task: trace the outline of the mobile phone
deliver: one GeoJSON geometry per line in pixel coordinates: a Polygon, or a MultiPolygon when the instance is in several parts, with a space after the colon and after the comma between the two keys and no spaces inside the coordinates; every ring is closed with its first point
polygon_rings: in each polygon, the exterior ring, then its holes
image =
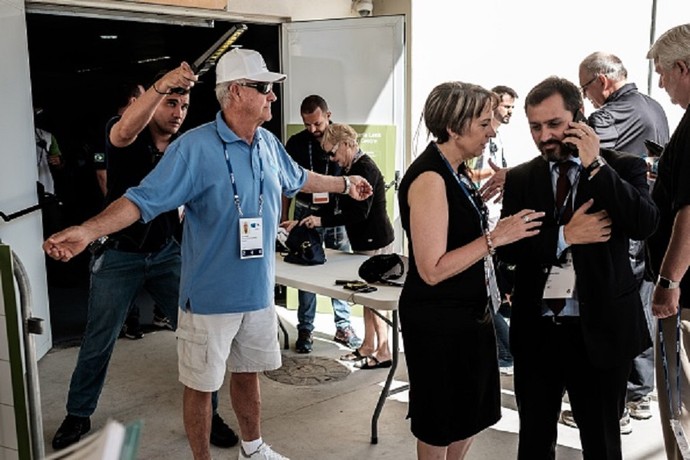
{"type": "MultiPolygon", "coordinates": [[[[564,141],[563,146],[566,153],[568,153],[574,157],[578,157],[579,153],[577,147],[572,143],[564,141]]],[[[578,109],[573,114],[573,122],[582,122],[586,123],[587,120],[582,111],[578,109]]]]}
{"type": "Polygon", "coordinates": [[[665,148],[661,145],[651,140],[647,139],[645,139],[644,144],[650,157],[659,157],[664,149],[665,148]]]}
{"type": "Polygon", "coordinates": [[[336,279],[335,281],[335,285],[342,286],[346,285],[350,283],[356,283],[359,281],[357,280],[348,280],[336,279]]]}
{"type": "Polygon", "coordinates": [[[358,292],[362,289],[368,287],[368,283],[361,281],[357,281],[353,282],[348,282],[342,286],[344,287],[344,288],[349,290],[358,291],[358,292]]]}

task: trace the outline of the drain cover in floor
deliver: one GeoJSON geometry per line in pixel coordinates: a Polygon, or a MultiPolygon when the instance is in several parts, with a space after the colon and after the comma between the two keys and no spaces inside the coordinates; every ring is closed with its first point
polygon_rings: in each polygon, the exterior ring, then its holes
{"type": "Polygon", "coordinates": [[[315,356],[301,357],[287,356],[283,355],[282,360],[282,367],[272,371],[266,371],[265,375],[269,378],[284,384],[305,386],[316,385],[338,381],[343,379],[350,374],[350,370],[344,365],[333,359],[315,356]]]}

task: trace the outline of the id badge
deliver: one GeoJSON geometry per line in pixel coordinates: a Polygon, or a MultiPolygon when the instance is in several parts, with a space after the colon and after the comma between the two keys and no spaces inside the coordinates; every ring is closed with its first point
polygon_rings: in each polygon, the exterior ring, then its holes
{"type": "Polygon", "coordinates": [[[239,222],[240,246],[240,255],[241,259],[259,258],[263,257],[263,239],[262,220],[259,216],[258,218],[240,218],[239,222]]]}
{"type": "Polygon", "coordinates": [[[676,419],[671,419],[669,422],[673,432],[678,448],[680,451],[684,460],[690,460],[690,446],[687,439],[680,421],[676,419]]]}
{"type": "Polygon", "coordinates": [[[327,192],[317,192],[312,194],[312,203],[318,205],[327,204],[329,201],[329,193],[327,192]]]}
{"type": "Polygon", "coordinates": [[[568,250],[565,262],[560,266],[552,266],[544,288],[543,299],[557,299],[572,298],[574,291],[576,277],[571,254],[568,250]]]}

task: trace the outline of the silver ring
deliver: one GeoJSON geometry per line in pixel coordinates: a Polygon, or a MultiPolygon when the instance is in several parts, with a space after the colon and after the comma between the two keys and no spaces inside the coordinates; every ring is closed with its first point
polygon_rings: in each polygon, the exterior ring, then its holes
{"type": "Polygon", "coordinates": [[[523,215],[523,220],[525,223],[529,223],[530,222],[530,218],[526,215],[524,217],[523,215]]]}

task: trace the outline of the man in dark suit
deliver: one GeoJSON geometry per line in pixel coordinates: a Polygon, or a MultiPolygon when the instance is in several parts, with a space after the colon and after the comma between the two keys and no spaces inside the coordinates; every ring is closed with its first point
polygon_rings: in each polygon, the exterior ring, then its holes
{"type": "Polygon", "coordinates": [[[651,345],[640,297],[628,258],[629,239],[644,240],[654,231],[658,220],[658,212],[649,195],[645,162],[638,157],[600,148],[598,136],[585,123],[573,121],[582,113],[581,89],[565,79],[551,76],[533,88],[524,102],[531,134],[542,155],[507,172],[502,213],[506,217],[526,208],[546,212],[540,234],[499,249],[499,258],[516,265],[511,326],[511,346],[514,357],[514,384],[520,419],[518,459],[554,459],[558,420],[563,394],[567,390],[575,419],[579,427],[584,458],[621,459],[619,423],[625,405],[626,385],[633,358],[651,345]]]}

